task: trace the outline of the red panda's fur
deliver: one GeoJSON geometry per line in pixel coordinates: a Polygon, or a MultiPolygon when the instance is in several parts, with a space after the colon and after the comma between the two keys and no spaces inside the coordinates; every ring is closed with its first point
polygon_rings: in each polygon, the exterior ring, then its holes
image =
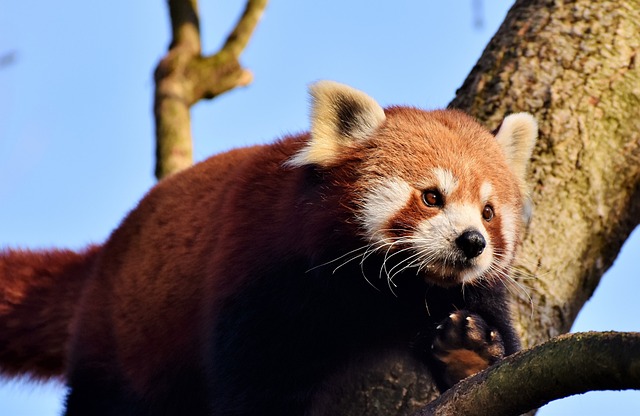
{"type": "MultiPolygon", "coordinates": [[[[45,377],[59,370],[64,362],[70,391],[66,415],[245,414],[305,414],[314,403],[316,389],[362,351],[408,347],[420,332],[432,343],[437,324],[457,309],[471,310],[499,332],[507,355],[519,347],[511,325],[503,287],[520,234],[523,180],[509,160],[527,158],[533,141],[530,122],[509,124],[509,137],[495,137],[468,116],[454,110],[429,112],[400,106],[382,110],[373,100],[358,91],[332,83],[320,83],[312,91],[315,98],[311,133],[284,138],[272,144],[238,149],[220,154],[158,183],[116,229],[105,244],[80,254],[6,251],[0,254],[0,289],[5,294],[0,305],[0,328],[18,326],[0,337],[0,368],[8,376],[28,370],[45,377]],[[467,258],[450,247],[460,259],[412,265],[391,254],[411,248],[416,233],[429,233],[428,223],[450,207],[464,207],[446,219],[458,221],[470,212],[486,243],[467,258]],[[38,343],[55,358],[53,366],[34,356],[22,360],[10,351],[13,337],[18,341],[17,351],[38,343]],[[44,305],[37,313],[23,308],[21,295],[42,283],[47,299],[33,298],[44,305]],[[425,206],[424,188],[442,192],[445,204],[425,206]],[[44,332],[21,333],[36,314],[44,332]],[[495,211],[495,218],[482,222],[482,203],[495,211]],[[49,261],[50,269],[39,271],[37,264],[49,261]],[[498,142],[513,138],[511,150],[498,142]],[[58,274],[60,287],[51,288],[58,274]],[[487,258],[492,268],[479,265],[487,258]],[[50,310],[49,323],[42,319],[50,310]]],[[[432,368],[436,374],[446,360],[436,357],[432,368]]]]}
{"type": "Polygon", "coordinates": [[[62,376],[66,368],[67,352],[67,344],[69,340],[69,325],[83,286],[87,281],[100,250],[98,246],[93,246],[79,253],[67,250],[54,250],[43,252],[33,252],[22,250],[10,250],[0,251],[0,374],[7,376],[16,376],[26,374],[36,379],[45,379],[62,376]]]}

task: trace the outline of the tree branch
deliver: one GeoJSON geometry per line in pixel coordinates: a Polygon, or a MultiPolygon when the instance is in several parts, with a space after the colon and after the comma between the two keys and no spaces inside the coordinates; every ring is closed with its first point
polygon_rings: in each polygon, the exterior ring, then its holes
{"type": "Polygon", "coordinates": [[[488,369],[462,381],[418,412],[414,416],[448,415],[486,416],[507,415],[517,415],[539,407],[555,399],[594,390],[640,389],[640,333],[599,332],[588,332],[560,336],[542,344],[509,357],[488,369]]]}
{"type": "Polygon", "coordinates": [[[184,47],[190,47],[194,54],[199,54],[201,50],[200,37],[200,30],[198,12],[197,0],[169,0],[169,10],[172,27],[172,41],[170,49],[180,45],[184,47]]]}
{"type": "Polygon", "coordinates": [[[172,40],[167,54],[157,66],[154,77],[156,84],[154,111],[156,123],[156,178],[161,178],[190,166],[193,162],[189,108],[201,99],[210,99],[234,88],[248,85],[252,80],[252,74],[240,65],[238,58],[246,46],[267,4],[267,0],[249,0],[241,17],[220,51],[208,57],[202,56],[197,4],[197,0],[168,0],[172,27],[172,40]]]}
{"type": "Polygon", "coordinates": [[[249,0],[243,14],[232,32],[228,37],[222,49],[222,50],[231,54],[237,58],[245,48],[257,24],[260,19],[267,4],[267,0],[249,0]]]}

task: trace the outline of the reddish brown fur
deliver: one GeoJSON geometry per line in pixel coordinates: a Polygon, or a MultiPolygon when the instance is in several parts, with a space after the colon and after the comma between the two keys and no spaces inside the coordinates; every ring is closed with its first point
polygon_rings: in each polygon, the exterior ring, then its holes
{"type": "Polygon", "coordinates": [[[68,327],[81,291],[99,254],[100,247],[94,246],[80,253],[64,250],[55,250],[44,252],[13,250],[0,251],[0,373],[9,376],[21,375],[28,372],[34,378],[43,379],[61,376],[66,368],[69,331],[68,327]]]}
{"type": "MultiPolygon", "coordinates": [[[[117,405],[126,406],[130,397],[143,398],[134,405],[147,406],[147,401],[163,407],[164,391],[171,391],[178,375],[186,377],[197,388],[208,387],[209,356],[222,341],[216,338],[223,310],[242,300],[246,289],[262,280],[278,287],[280,274],[303,278],[312,267],[362,245],[362,229],[354,217],[360,195],[369,184],[364,180],[397,171],[404,178],[423,178],[427,166],[445,166],[469,182],[468,188],[480,187],[480,179],[488,178],[504,204],[520,209],[518,184],[505,163],[491,134],[460,112],[423,112],[403,107],[386,110],[387,119],[370,141],[344,152],[334,167],[282,168],[310,137],[306,135],[287,138],[274,144],[234,150],[211,158],[183,172],[158,183],[120,225],[101,249],[93,248],[77,255],[69,252],[35,253],[9,252],[0,258],[0,279],[4,302],[0,307],[0,313],[12,318],[0,320],[8,329],[0,328],[0,347],[11,341],[17,345],[0,350],[0,360],[7,375],[31,370],[44,377],[61,370],[69,325],[71,321],[70,382],[73,389],[68,403],[79,408],[94,400],[111,401],[111,388],[121,395],[117,405]],[[41,344],[41,350],[22,359],[13,358],[32,343],[41,344]],[[20,334],[30,322],[34,327],[33,339],[20,334]],[[26,286],[33,288],[26,301],[20,300],[26,286]],[[81,391],[87,382],[95,383],[95,391],[81,391]],[[85,282],[99,253],[99,264],[85,282]],[[73,319],[69,320],[81,291],[81,297],[73,319]],[[34,364],[40,353],[48,359],[34,364]],[[35,280],[45,275],[42,285],[35,280]]],[[[496,309],[491,323],[510,330],[500,293],[479,309],[496,309]]],[[[424,206],[413,202],[397,219],[408,223],[424,215],[424,206]]],[[[414,293],[418,297],[416,322],[449,314],[444,310],[425,316],[423,292],[414,293]]],[[[296,302],[295,293],[285,292],[282,302],[296,302]]],[[[198,400],[210,399],[201,391],[189,391],[198,400]]],[[[331,278],[330,269],[316,270],[320,277],[331,278]]],[[[449,305],[462,301],[459,293],[455,292],[449,305]]],[[[193,409],[205,409],[210,403],[197,403],[193,409]]],[[[221,397],[223,407],[235,397],[221,397]]],[[[507,334],[517,347],[514,334],[507,334]]],[[[249,389],[253,397],[261,392],[249,389]]],[[[244,322],[230,322],[234,327],[244,322]]]]}
{"type": "Polygon", "coordinates": [[[84,329],[74,342],[83,349],[77,352],[90,361],[94,356],[102,361],[106,351],[115,351],[113,366],[121,366],[139,393],[146,393],[166,369],[174,367],[176,360],[199,355],[201,345],[206,342],[201,328],[215,326],[202,323],[208,319],[214,321],[215,317],[202,315],[203,304],[215,310],[217,302],[241,290],[244,283],[236,277],[251,278],[252,268],[292,250],[314,251],[315,241],[300,241],[297,227],[287,223],[294,215],[290,211],[298,179],[282,180],[282,176],[300,177],[300,172],[285,172],[281,166],[299,146],[298,141],[289,139],[272,146],[260,146],[234,150],[210,159],[186,172],[164,180],[157,185],[114,233],[104,248],[104,261],[95,278],[91,280],[84,296],[83,311],[73,326],[84,329]],[[113,311],[113,319],[106,319],[104,310],[113,311]],[[274,201],[273,195],[284,193],[285,197],[274,201]],[[225,272],[229,264],[233,264],[233,273],[225,272]],[[264,206],[255,206],[253,201],[261,201],[264,206]],[[228,204],[229,199],[241,204],[228,204]]]}
{"type": "Polygon", "coordinates": [[[417,109],[402,107],[394,107],[387,110],[387,123],[371,143],[376,149],[374,153],[377,157],[371,168],[383,170],[391,166],[408,178],[425,178],[425,167],[444,166],[462,180],[458,189],[464,191],[455,193],[455,199],[447,202],[463,202],[477,200],[477,193],[483,181],[490,181],[494,188],[494,193],[500,197],[502,203],[517,209],[521,208],[521,197],[516,178],[510,170],[494,137],[483,127],[464,113],[452,110],[442,110],[427,112],[417,109]],[[411,137],[418,140],[406,141],[403,137],[411,137]],[[430,159],[424,160],[425,154],[430,159]]]}
{"type": "Polygon", "coordinates": [[[491,364],[488,359],[469,349],[457,349],[453,350],[449,350],[446,354],[439,356],[440,360],[448,366],[448,370],[451,374],[452,384],[460,380],[470,376],[478,372],[487,368],[491,364]]]}
{"type": "MultiPolygon", "coordinates": [[[[106,351],[115,351],[115,360],[125,371],[139,393],[145,393],[167,368],[171,368],[178,357],[197,356],[201,345],[206,342],[200,330],[203,320],[215,321],[216,317],[203,315],[201,306],[204,301],[216,311],[216,303],[242,290],[244,282],[238,278],[250,278],[274,258],[285,258],[295,255],[311,256],[330,239],[338,237],[326,234],[327,224],[344,217],[344,213],[319,212],[296,206],[298,187],[303,179],[301,170],[287,171],[281,166],[301,145],[301,137],[282,141],[272,146],[258,146],[236,150],[214,157],[184,173],[160,182],[115,232],[104,248],[104,262],[85,293],[82,313],[74,326],[85,328],[75,341],[83,357],[104,357],[106,351]],[[104,310],[113,310],[113,320],[106,320],[104,310]],[[234,273],[226,273],[231,264],[234,273]]],[[[426,163],[410,161],[410,157],[430,152],[440,164],[453,168],[454,173],[467,168],[487,172],[502,197],[517,200],[515,181],[500,177],[509,174],[491,134],[460,112],[433,113],[440,123],[446,122],[451,130],[447,130],[420,111],[406,108],[395,108],[389,111],[387,125],[379,132],[379,140],[374,141],[378,158],[370,168],[387,164],[411,170],[426,163]],[[387,127],[415,137],[425,137],[425,149],[403,151],[404,141],[385,137],[387,127]],[[453,155],[439,149],[438,140],[458,140],[461,155],[453,155]],[[490,156],[465,153],[479,150],[477,144],[465,147],[465,140],[486,140],[484,148],[490,156]],[[498,166],[487,166],[487,160],[493,160],[498,166]],[[398,163],[398,158],[407,159],[405,163],[398,163]]],[[[338,174],[335,178],[346,193],[356,192],[356,184],[338,174]]],[[[362,163],[355,154],[351,162],[343,160],[345,171],[353,168],[350,163],[362,163]]],[[[420,177],[421,172],[408,172],[411,177],[420,177]]],[[[354,199],[350,197],[338,196],[347,202],[354,199]]]]}

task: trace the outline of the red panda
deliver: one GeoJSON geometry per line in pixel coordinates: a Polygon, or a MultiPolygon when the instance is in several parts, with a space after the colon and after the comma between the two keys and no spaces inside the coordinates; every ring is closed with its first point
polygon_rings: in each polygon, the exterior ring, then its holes
{"type": "Polygon", "coordinates": [[[218,155],[159,182],[102,245],[83,252],[3,250],[0,254],[0,369],[5,377],[27,373],[43,379],[63,373],[69,388],[65,415],[304,415],[317,405],[320,387],[364,355],[372,356],[390,349],[411,349],[417,358],[425,362],[442,390],[520,348],[512,325],[505,290],[516,248],[521,237],[526,190],[524,177],[538,129],[532,116],[523,113],[506,116],[495,136],[464,113],[454,110],[425,111],[407,107],[384,108],[364,93],[336,82],[322,81],[312,85],[311,132],[284,138],[272,144],[237,149],[218,155]]]}

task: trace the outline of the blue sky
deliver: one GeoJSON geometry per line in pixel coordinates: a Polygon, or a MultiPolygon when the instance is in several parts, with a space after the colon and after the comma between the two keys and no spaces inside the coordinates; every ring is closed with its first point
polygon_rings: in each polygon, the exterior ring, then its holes
{"type": "MultiPolygon", "coordinates": [[[[47,2],[0,0],[0,56],[13,56],[12,62],[0,68],[0,246],[80,248],[89,243],[103,241],[154,182],[153,167],[152,70],[169,45],[169,24],[165,1],[137,1],[85,2],[74,0],[47,2]]],[[[512,1],[484,0],[482,28],[474,26],[473,1],[429,2],[421,0],[385,2],[328,0],[322,2],[272,1],[241,61],[255,74],[253,85],[196,105],[192,112],[196,159],[201,159],[228,148],[269,141],[284,134],[307,129],[307,84],[320,79],[334,79],[364,90],[384,105],[409,104],[432,109],[447,105],[503,19],[512,1]]],[[[640,233],[636,232],[579,317],[573,330],[639,330],[639,271],[640,233]]],[[[45,416],[60,414],[65,390],[57,384],[38,385],[13,381],[0,382],[0,414],[45,416]]],[[[552,403],[538,414],[545,415],[640,414],[640,393],[605,393],[593,393],[552,403]]],[[[242,8],[243,1],[201,1],[204,51],[212,52],[220,45],[242,8]]]]}

